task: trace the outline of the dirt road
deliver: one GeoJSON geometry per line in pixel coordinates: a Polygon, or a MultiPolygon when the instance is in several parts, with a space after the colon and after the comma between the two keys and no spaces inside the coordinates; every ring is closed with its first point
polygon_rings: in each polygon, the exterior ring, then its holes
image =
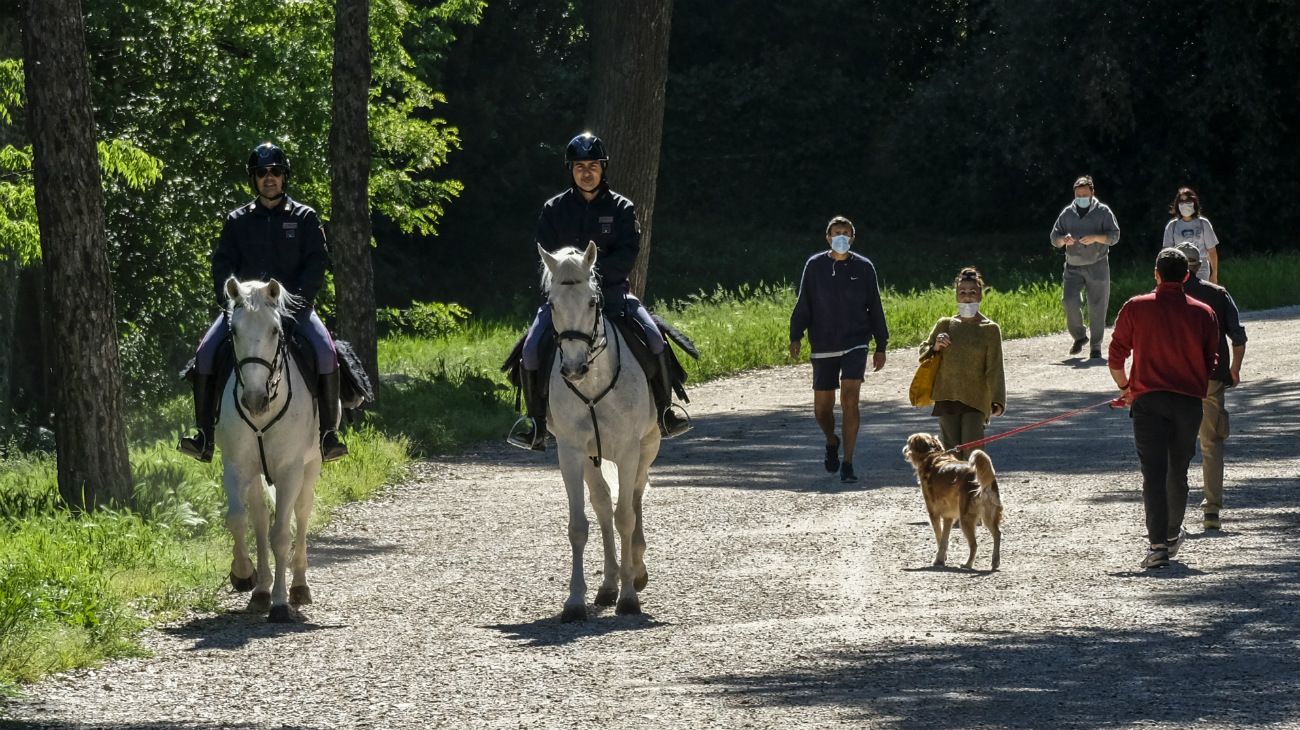
{"type": "MultiPolygon", "coordinates": [[[[490,444],[458,458],[428,462],[373,502],[349,506],[311,546],[313,604],[301,624],[286,627],[234,612],[197,616],[147,635],[152,657],[59,676],[31,688],[29,698],[0,710],[3,727],[150,728],[414,728],[1127,727],[1300,728],[1300,492],[1300,385],[1295,356],[1300,307],[1248,316],[1249,346],[1243,387],[1229,392],[1228,487],[1221,533],[1201,534],[1199,459],[1193,463],[1189,543],[1168,570],[1139,570],[1144,544],[1137,464],[1127,412],[1100,409],[990,445],[1007,511],[1001,572],[929,568],[935,547],[915,480],[899,453],[907,433],[937,430],[933,419],[904,403],[914,359],[904,350],[866,382],[858,484],[846,485],[822,471],[820,438],[812,421],[808,366],[755,372],[693,389],[694,433],[664,446],[645,504],[650,583],[642,595],[644,616],[618,617],[606,609],[584,624],[559,624],[569,560],[563,491],[554,458],[490,444]]],[[[1097,401],[1114,393],[1104,364],[1066,358],[1066,334],[1006,343],[1009,413],[989,427],[992,434],[1097,401]]],[[[599,544],[594,519],[587,555],[588,584],[598,586],[599,544]]],[[[229,609],[241,609],[244,596],[230,596],[229,609]]],[[[985,543],[975,567],[989,565],[985,543]]],[[[966,551],[957,533],[952,554],[966,551]]]]}

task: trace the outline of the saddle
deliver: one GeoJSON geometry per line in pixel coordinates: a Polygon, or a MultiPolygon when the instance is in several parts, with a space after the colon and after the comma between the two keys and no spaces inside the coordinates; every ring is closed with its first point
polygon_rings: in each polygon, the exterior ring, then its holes
{"type": "MultiPolygon", "coordinates": [[[[651,314],[660,334],[670,345],[665,346],[664,353],[674,394],[684,403],[690,402],[684,387],[687,375],[672,345],[679,347],[694,359],[699,357],[698,349],[690,339],[657,314],[651,314]]],[[[659,360],[651,353],[643,329],[632,321],[625,311],[611,311],[607,309],[606,314],[617,329],[620,337],[627,342],[634,357],[645,373],[649,383],[658,375],[659,360]]],[[[516,342],[501,368],[508,380],[515,388],[515,406],[517,411],[521,404],[522,357],[526,333],[516,342]]],[[[539,342],[540,372],[549,372],[553,366],[555,355],[558,349],[555,331],[551,329],[543,333],[539,342]]],[[[541,396],[544,400],[549,394],[549,378],[541,378],[541,396]]]]}
{"type": "MultiPolygon", "coordinates": [[[[373,387],[360,359],[349,342],[342,340],[334,341],[339,364],[340,376],[340,402],[350,418],[353,412],[375,401],[373,387]]],[[[289,358],[297,367],[313,398],[319,397],[319,375],[316,356],[310,342],[298,327],[297,320],[291,316],[282,318],[289,358]]],[[[215,392],[222,393],[235,369],[235,359],[232,341],[227,333],[218,347],[214,363],[215,392]]],[[[182,378],[192,383],[197,371],[195,358],[191,358],[180,374],[182,378]]]]}

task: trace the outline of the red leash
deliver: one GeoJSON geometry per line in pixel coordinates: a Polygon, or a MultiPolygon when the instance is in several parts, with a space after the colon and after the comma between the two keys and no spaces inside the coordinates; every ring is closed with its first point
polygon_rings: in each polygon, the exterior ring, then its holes
{"type": "Polygon", "coordinates": [[[947,450],[943,453],[948,453],[976,447],[1040,427],[1047,424],[1073,416],[1104,405],[1108,405],[1113,408],[1127,407],[1121,398],[1114,398],[1063,413],[1041,421],[1016,428],[1009,431],[960,445],[947,450]]]}

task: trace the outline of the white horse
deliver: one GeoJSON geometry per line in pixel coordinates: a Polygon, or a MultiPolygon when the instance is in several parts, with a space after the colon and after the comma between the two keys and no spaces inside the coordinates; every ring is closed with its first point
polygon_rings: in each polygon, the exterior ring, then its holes
{"type": "Polygon", "coordinates": [[[594,599],[597,606],[617,605],[617,614],[640,614],[639,592],[649,578],[643,559],[646,547],[642,519],[642,496],[647,485],[649,468],[658,454],[661,438],[647,378],[628,346],[603,313],[603,302],[594,266],[598,250],[592,242],[583,253],[569,247],[552,254],[537,246],[545,266],[541,286],[548,294],[560,349],[550,375],[549,429],[556,437],[558,458],[568,498],[569,514],[568,532],[572,550],[570,592],[562,613],[563,622],[587,619],[583,555],[589,529],[583,501],[584,480],[589,489],[591,503],[599,521],[604,549],[604,580],[594,599]],[[617,465],[618,499],[615,507],[599,464],[606,459],[617,465]],[[616,523],[622,548],[616,553],[613,529],[616,523]]]}
{"type": "Polygon", "coordinates": [[[289,605],[311,604],[311,594],[305,575],[307,564],[306,535],[322,461],[317,436],[319,432],[316,403],[290,353],[281,318],[289,314],[296,299],[277,282],[241,282],[231,276],[224,286],[237,369],[223,392],[215,440],[222,453],[227,509],[227,525],[235,539],[230,581],[237,592],[253,591],[248,606],[249,612],[269,612],[270,622],[291,622],[289,605]],[[247,554],[246,534],[251,510],[258,559],[255,567],[247,554]],[[271,526],[263,480],[274,489],[275,522],[271,526]],[[285,587],[292,540],[292,589],[285,587]],[[274,582],[268,562],[268,538],[275,560],[274,582]],[[296,516],[296,533],[291,529],[290,518],[296,516]]]}

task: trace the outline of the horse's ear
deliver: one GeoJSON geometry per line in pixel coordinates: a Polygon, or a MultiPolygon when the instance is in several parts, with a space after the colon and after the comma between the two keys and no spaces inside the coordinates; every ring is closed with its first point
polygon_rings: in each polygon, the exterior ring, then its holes
{"type": "Polygon", "coordinates": [[[590,270],[596,262],[598,251],[597,247],[594,241],[590,241],[583,255],[583,260],[584,268],[590,270]]]}
{"type": "Polygon", "coordinates": [[[224,288],[228,301],[233,302],[239,301],[240,293],[240,286],[238,280],[233,276],[229,276],[226,281],[224,288]]]}
{"type": "Polygon", "coordinates": [[[269,281],[266,291],[268,297],[273,301],[277,301],[281,298],[282,290],[282,285],[274,278],[269,281]]]}
{"type": "Polygon", "coordinates": [[[542,261],[549,271],[550,269],[553,273],[556,261],[553,255],[549,252],[539,243],[537,246],[538,251],[542,261]]]}

